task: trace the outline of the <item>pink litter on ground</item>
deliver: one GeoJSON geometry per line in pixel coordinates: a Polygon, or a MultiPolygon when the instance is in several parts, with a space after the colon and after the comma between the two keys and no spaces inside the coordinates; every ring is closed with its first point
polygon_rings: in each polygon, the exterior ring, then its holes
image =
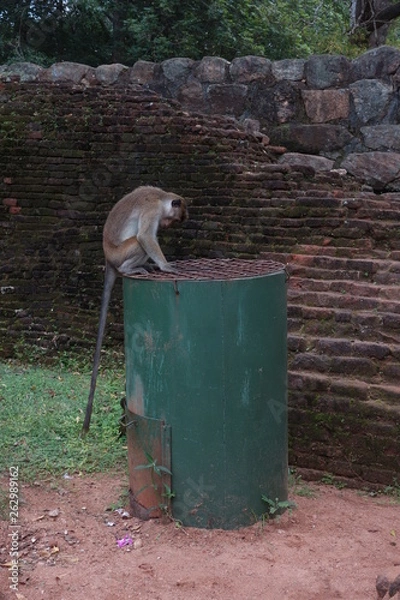
{"type": "Polygon", "coordinates": [[[125,535],[122,539],[116,540],[116,542],[119,548],[122,548],[128,545],[132,545],[133,544],[133,540],[132,539],[129,535],[125,535]]]}

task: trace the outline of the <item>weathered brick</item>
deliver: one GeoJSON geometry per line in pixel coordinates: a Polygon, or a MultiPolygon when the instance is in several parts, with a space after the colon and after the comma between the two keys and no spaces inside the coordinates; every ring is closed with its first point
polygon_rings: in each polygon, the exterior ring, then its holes
{"type": "MultiPolygon", "coordinates": [[[[159,239],[169,257],[261,256],[288,263],[289,335],[289,403],[291,460],[308,468],[375,478],[381,466],[386,483],[399,466],[393,453],[399,425],[398,362],[400,358],[400,301],[396,293],[400,277],[400,241],[398,235],[399,197],[395,194],[379,195],[359,190],[353,183],[328,172],[322,176],[310,170],[279,164],[263,144],[237,127],[233,120],[215,115],[207,117],[182,112],[177,104],[164,101],[153,92],[125,87],[73,87],[61,85],[5,84],[2,94],[9,101],[0,103],[0,115],[18,115],[12,138],[0,143],[0,200],[3,204],[0,226],[2,288],[13,287],[13,293],[2,293],[0,319],[1,349],[13,353],[9,342],[23,335],[50,345],[54,335],[67,335],[72,342],[85,346],[94,339],[103,273],[101,230],[108,211],[116,200],[138,184],[155,184],[181,193],[189,199],[191,218],[181,230],[164,232],[159,239]],[[37,112],[42,137],[27,138],[33,113],[37,112]],[[11,208],[22,208],[19,214],[9,214],[11,208]],[[348,467],[348,456],[355,457],[348,467]]],[[[106,343],[121,343],[123,335],[119,282],[113,298],[106,343]]],[[[340,128],[311,127],[301,134],[327,133],[342,136],[340,128]]],[[[232,111],[242,102],[242,88],[230,87],[232,111]]],[[[221,102],[220,90],[213,88],[215,103],[221,102]]]]}

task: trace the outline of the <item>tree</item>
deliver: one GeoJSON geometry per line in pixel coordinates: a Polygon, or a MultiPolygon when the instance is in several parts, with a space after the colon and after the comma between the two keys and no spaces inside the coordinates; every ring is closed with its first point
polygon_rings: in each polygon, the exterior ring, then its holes
{"type": "Polygon", "coordinates": [[[45,61],[48,53],[49,40],[56,38],[58,43],[62,41],[59,30],[59,25],[67,15],[68,9],[68,0],[43,0],[39,2],[28,0],[4,0],[0,9],[0,57],[4,59],[45,61]]]}
{"type": "Polygon", "coordinates": [[[353,33],[359,29],[363,29],[367,32],[369,47],[371,48],[379,46],[385,43],[387,38],[391,22],[400,16],[400,2],[393,3],[391,0],[352,0],[351,5],[351,32],[353,33]]]}
{"type": "Polygon", "coordinates": [[[61,60],[72,60],[93,65],[110,62],[132,63],[139,59],[160,61],[170,57],[183,56],[198,59],[205,55],[217,55],[230,59],[243,54],[259,54],[277,58],[287,57],[296,51],[296,41],[292,30],[282,27],[281,14],[272,0],[188,0],[184,3],[180,0],[68,0],[3,0],[0,17],[0,60],[32,60],[44,65],[61,60]]]}
{"type": "Polygon", "coordinates": [[[0,10],[0,62],[25,61],[31,61],[46,66],[58,60],[74,60],[78,61],[87,59],[88,64],[98,64],[109,59],[111,40],[110,28],[106,19],[95,10],[98,4],[97,0],[93,0],[91,7],[77,0],[3,0],[0,10]]]}
{"type": "Polygon", "coordinates": [[[127,28],[134,41],[130,49],[131,60],[142,58],[156,61],[177,56],[183,56],[199,60],[203,55],[217,55],[230,60],[238,55],[255,54],[267,55],[271,58],[280,58],[288,54],[295,45],[292,33],[281,27],[279,15],[274,2],[241,0],[188,0],[184,3],[180,0],[145,1],[135,2],[127,22],[127,28]]]}
{"type": "Polygon", "coordinates": [[[257,0],[150,0],[0,0],[0,63],[21,60],[28,60],[46,66],[54,62],[69,60],[96,66],[103,63],[119,62],[129,65],[140,59],[159,61],[174,57],[186,57],[198,60],[207,55],[217,55],[229,60],[248,54],[257,54],[271,59],[302,58],[318,53],[341,53],[351,55],[360,50],[349,44],[349,6],[352,6],[352,31],[365,31],[367,35],[381,40],[390,23],[400,14],[400,3],[390,0],[257,0]]]}

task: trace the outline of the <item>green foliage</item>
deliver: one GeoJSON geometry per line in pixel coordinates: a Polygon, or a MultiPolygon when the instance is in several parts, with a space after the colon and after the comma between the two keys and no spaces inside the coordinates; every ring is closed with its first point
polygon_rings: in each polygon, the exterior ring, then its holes
{"type": "Polygon", "coordinates": [[[291,32],[293,43],[292,53],[287,56],[300,57],[305,57],[311,54],[332,53],[341,53],[348,54],[349,46],[346,35],[346,31],[349,26],[349,6],[347,2],[321,2],[310,0],[279,0],[273,3],[279,16],[280,27],[287,32],[291,32]]]}
{"type": "Polygon", "coordinates": [[[316,491],[302,479],[301,475],[298,475],[294,469],[289,469],[288,478],[288,484],[292,494],[303,497],[312,498],[316,497],[316,491]]]}
{"type": "Polygon", "coordinates": [[[168,514],[171,500],[175,497],[175,493],[171,490],[170,486],[163,481],[162,480],[163,475],[167,475],[172,476],[171,471],[166,467],[162,465],[158,465],[157,460],[152,457],[148,452],[145,452],[147,463],[142,465],[135,466],[135,470],[150,470],[151,476],[151,486],[161,497],[166,499],[166,502],[160,501],[158,507],[163,513],[168,514]]]}
{"type": "Polygon", "coordinates": [[[262,495],[262,499],[267,505],[266,517],[271,518],[275,517],[280,514],[286,510],[291,510],[296,508],[296,504],[292,501],[286,500],[281,501],[277,498],[274,500],[270,498],[265,495],[262,495]]]}
{"type": "Polygon", "coordinates": [[[396,477],[394,479],[392,485],[385,486],[384,490],[383,491],[384,494],[389,496],[396,500],[398,502],[400,502],[400,484],[396,477]]]}
{"type": "Polygon", "coordinates": [[[81,432],[83,417],[89,386],[89,372],[59,368],[47,368],[0,363],[0,472],[8,470],[10,466],[18,466],[20,475],[29,480],[64,473],[104,471],[110,469],[122,469],[126,462],[126,448],[119,436],[119,420],[121,413],[119,399],[124,386],[122,373],[110,371],[99,376],[91,428],[88,436],[82,437],[81,432]]]}
{"type": "Polygon", "coordinates": [[[333,474],[329,473],[325,473],[321,478],[321,482],[325,484],[326,485],[331,485],[335,487],[340,490],[340,489],[344,489],[347,485],[342,481],[338,480],[333,474]]]}
{"type": "Polygon", "coordinates": [[[153,458],[149,453],[145,452],[145,455],[148,462],[145,464],[136,466],[135,469],[138,470],[151,469],[153,473],[160,477],[164,474],[172,475],[170,470],[164,466],[158,465],[156,459],[153,458]]]}
{"type": "MultiPolygon", "coordinates": [[[[349,1],[291,0],[188,0],[139,0],[133,3],[127,0],[21,0],[3,0],[0,10],[0,62],[27,60],[46,66],[56,61],[69,60],[96,66],[104,63],[117,62],[131,64],[140,59],[159,62],[172,57],[188,57],[196,60],[208,55],[220,56],[229,60],[249,54],[264,56],[271,59],[305,57],[317,53],[341,53],[351,56],[364,50],[363,43],[349,38],[350,5],[349,1]]],[[[399,44],[399,27],[394,24],[391,28],[391,43],[399,44]]]]}

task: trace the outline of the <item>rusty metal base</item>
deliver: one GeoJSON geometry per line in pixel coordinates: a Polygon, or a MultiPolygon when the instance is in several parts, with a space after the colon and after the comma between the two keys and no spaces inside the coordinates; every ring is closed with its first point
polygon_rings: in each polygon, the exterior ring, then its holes
{"type": "Polygon", "coordinates": [[[130,490],[130,503],[133,515],[143,520],[160,517],[164,512],[170,512],[170,498],[166,492],[171,486],[171,472],[170,427],[164,421],[141,416],[129,411],[129,401],[126,410],[126,426],[130,490]]]}

